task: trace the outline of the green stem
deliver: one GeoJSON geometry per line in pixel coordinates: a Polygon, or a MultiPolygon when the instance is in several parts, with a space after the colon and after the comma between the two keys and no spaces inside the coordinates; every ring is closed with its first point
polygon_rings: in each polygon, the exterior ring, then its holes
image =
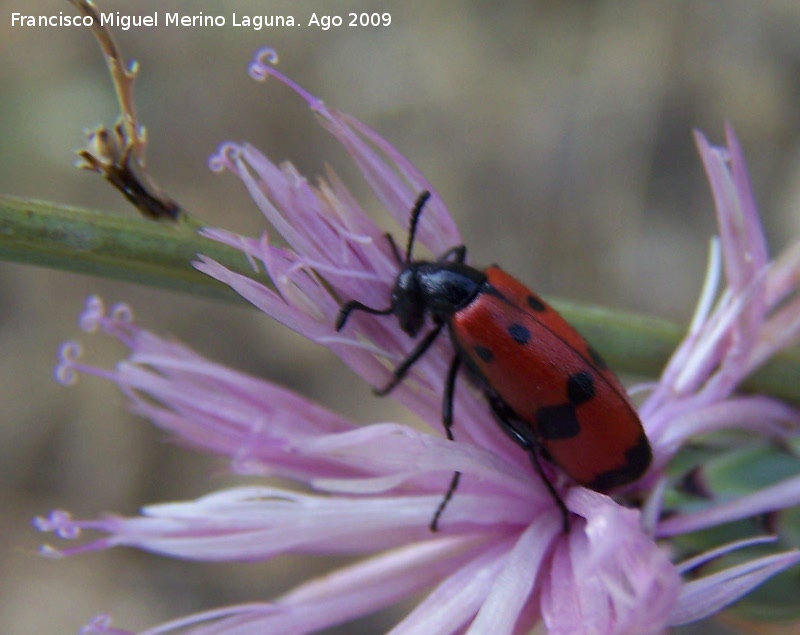
{"type": "MultiPolygon", "coordinates": [[[[684,335],[684,329],[668,321],[604,308],[577,304],[556,300],[551,303],[571,323],[581,332],[604,357],[610,366],[619,372],[652,377],[658,376],[673,351],[684,335]]],[[[749,392],[769,395],[800,404],[800,348],[795,347],[777,354],[743,383],[742,388],[749,392]]]]}
{"type": "MultiPolygon", "coordinates": [[[[124,217],[46,202],[0,197],[0,259],[10,261],[43,266],[143,284],[236,302],[244,301],[228,287],[195,270],[191,264],[198,254],[204,254],[232,270],[267,283],[265,278],[255,273],[242,253],[198,235],[196,226],[189,221],[178,223],[148,220],[134,215],[124,217]]],[[[684,330],[670,322],[607,309],[554,301],[556,308],[586,336],[617,371],[647,376],[657,376],[682,336],[684,330]]],[[[795,348],[778,355],[751,378],[744,388],[800,403],[800,349],[795,348]]]]}
{"type": "Polygon", "coordinates": [[[233,270],[246,275],[254,275],[243,253],[196,234],[197,227],[188,222],[154,221],[137,216],[121,216],[51,203],[0,196],[0,259],[138,283],[210,297],[242,302],[240,297],[228,287],[195,270],[190,264],[201,252],[233,270]]]}

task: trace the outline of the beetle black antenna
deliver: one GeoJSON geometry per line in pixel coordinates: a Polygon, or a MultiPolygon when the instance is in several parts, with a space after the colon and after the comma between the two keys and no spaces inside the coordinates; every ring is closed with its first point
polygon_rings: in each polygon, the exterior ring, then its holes
{"type": "Polygon", "coordinates": [[[411,213],[408,237],[408,241],[405,258],[407,263],[411,262],[411,255],[415,239],[418,222],[420,216],[426,203],[429,199],[431,195],[430,191],[424,190],[419,195],[416,200],[411,213]]]}

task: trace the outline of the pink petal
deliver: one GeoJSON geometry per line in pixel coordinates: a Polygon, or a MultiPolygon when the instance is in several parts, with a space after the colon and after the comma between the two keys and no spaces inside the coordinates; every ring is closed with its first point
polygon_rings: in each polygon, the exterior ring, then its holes
{"type": "Polygon", "coordinates": [[[439,635],[446,635],[457,632],[471,620],[485,601],[505,563],[512,545],[510,540],[506,539],[488,546],[474,559],[455,571],[426,596],[422,602],[391,631],[389,635],[407,635],[421,633],[435,633],[439,635]]]}
{"type": "Polygon", "coordinates": [[[800,505],[800,476],[790,478],[773,485],[727,502],[712,505],[699,512],[679,514],[666,519],[658,524],[657,537],[666,537],[679,535],[766,513],[800,505]]]}
{"type": "Polygon", "coordinates": [[[507,562],[499,574],[487,598],[467,632],[472,635],[490,632],[494,635],[512,635],[518,627],[523,626],[527,632],[536,622],[531,622],[523,625],[519,623],[527,603],[532,601],[531,593],[540,576],[540,572],[544,569],[543,562],[562,530],[561,515],[554,509],[548,514],[540,515],[521,535],[509,554],[507,562]]]}
{"type": "Polygon", "coordinates": [[[559,541],[553,555],[552,570],[542,589],[542,617],[550,635],[578,635],[582,633],[631,634],[647,633],[664,626],[679,589],[679,581],[676,571],[665,555],[641,529],[638,520],[639,513],[617,506],[608,497],[585,490],[576,489],[570,492],[569,508],[587,518],[583,532],[576,527],[570,532],[569,540],[559,541]]]}
{"type": "Polygon", "coordinates": [[[800,563],[800,553],[793,551],[764,557],[685,583],[682,588],[677,602],[670,615],[669,621],[670,625],[679,625],[699,621],[716,613],[745,595],[771,577],[790,567],[800,563]]]}

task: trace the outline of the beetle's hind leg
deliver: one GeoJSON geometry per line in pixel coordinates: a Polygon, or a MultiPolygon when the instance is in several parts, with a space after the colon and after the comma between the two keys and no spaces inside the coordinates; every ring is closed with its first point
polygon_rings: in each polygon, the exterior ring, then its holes
{"type": "MultiPolygon", "coordinates": [[[[453,420],[453,403],[456,377],[461,363],[461,359],[457,354],[452,360],[445,383],[442,408],[442,420],[447,439],[455,440],[452,432],[453,420]]],[[[437,508],[431,521],[429,527],[432,532],[438,531],[438,522],[442,514],[452,498],[458,486],[462,472],[456,471],[452,475],[450,483],[445,494],[437,508]]]]}
{"type": "Polygon", "coordinates": [[[503,400],[491,393],[487,393],[486,397],[494,415],[500,426],[513,441],[526,450],[536,471],[542,479],[549,492],[562,514],[563,528],[564,533],[568,533],[570,528],[569,517],[569,512],[563,500],[542,467],[540,460],[540,453],[544,451],[534,440],[523,434],[515,424],[519,419],[503,400]]]}

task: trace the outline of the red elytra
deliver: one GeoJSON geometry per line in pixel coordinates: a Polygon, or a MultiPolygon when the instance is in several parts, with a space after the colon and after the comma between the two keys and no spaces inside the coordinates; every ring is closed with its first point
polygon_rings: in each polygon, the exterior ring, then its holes
{"type": "MultiPolygon", "coordinates": [[[[456,353],[445,381],[442,419],[448,439],[453,439],[453,394],[457,373],[462,365],[483,392],[501,428],[529,454],[534,465],[563,514],[565,531],[569,529],[567,509],[538,461],[539,452],[579,484],[603,493],[638,480],[651,464],[651,449],[637,414],[624,388],[602,358],[564,318],[517,280],[494,265],[482,272],[465,264],[466,248],[462,245],[449,250],[435,261],[411,261],[411,256],[419,217],[431,193],[425,191],[419,196],[412,211],[407,249],[403,261],[390,238],[390,242],[401,267],[387,308],[377,310],[352,299],[342,306],[335,326],[339,331],[353,311],[396,316],[402,329],[412,337],[417,336],[429,314],[434,326],[396,368],[388,385],[376,392],[384,396],[396,386],[447,326],[456,353]]],[[[458,485],[460,475],[457,471],[429,526],[436,532],[439,518],[458,485]]]]}

